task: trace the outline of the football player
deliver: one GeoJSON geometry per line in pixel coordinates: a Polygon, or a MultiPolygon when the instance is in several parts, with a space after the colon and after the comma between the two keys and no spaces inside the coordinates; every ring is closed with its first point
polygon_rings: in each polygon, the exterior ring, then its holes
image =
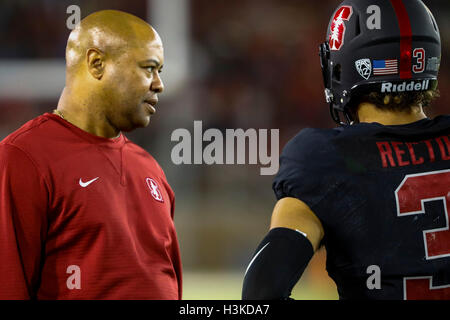
{"type": "Polygon", "coordinates": [[[334,129],[303,129],[286,145],[280,158],[280,169],[272,185],[278,201],[274,208],[269,231],[257,249],[247,269],[244,279],[242,299],[289,299],[292,290],[314,253],[323,244],[327,252],[326,266],[330,277],[335,281],[340,299],[450,299],[450,116],[444,115],[431,119],[423,112],[437,95],[437,79],[441,55],[439,28],[431,12],[421,0],[346,0],[336,9],[329,24],[326,41],[319,48],[324,79],[326,100],[329,104],[332,118],[340,125],[334,129]]]}

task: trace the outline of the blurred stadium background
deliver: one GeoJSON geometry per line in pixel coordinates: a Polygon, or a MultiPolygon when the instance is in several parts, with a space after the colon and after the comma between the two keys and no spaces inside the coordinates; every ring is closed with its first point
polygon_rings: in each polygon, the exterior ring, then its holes
{"type": "MultiPolygon", "coordinates": [[[[280,129],[280,149],[296,132],[305,127],[333,127],[324,99],[318,56],[318,44],[324,40],[328,21],[339,0],[306,1],[292,0],[230,0],[224,1],[192,0],[0,0],[0,140],[30,119],[55,108],[64,84],[64,50],[70,30],[66,27],[67,7],[74,4],[81,8],[81,18],[100,9],[118,9],[134,14],[150,22],[159,32],[164,42],[166,60],[162,76],[166,88],[149,127],[127,134],[129,138],[149,151],[162,165],[176,195],[176,223],[182,255],[184,274],[184,299],[239,299],[243,275],[254,250],[267,231],[275,198],[271,190],[272,176],[259,176],[259,165],[174,165],[170,159],[171,149],[177,143],[170,140],[171,133],[178,128],[185,128],[192,132],[194,119],[203,121],[203,128],[253,128],[280,129]]],[[[440,113],[448,113],[450,102],[450,2],[446,0],[424,0],[434,14],[440,27],[443,46],[440,81],[441,97],[428,113],[430,117],[440,113]]],[[[337,299],[336,287],[325,271],[325,252],[323,248],[313,259],[299,284],[295,287],[293,297],[297,299],[337,299]]]]}

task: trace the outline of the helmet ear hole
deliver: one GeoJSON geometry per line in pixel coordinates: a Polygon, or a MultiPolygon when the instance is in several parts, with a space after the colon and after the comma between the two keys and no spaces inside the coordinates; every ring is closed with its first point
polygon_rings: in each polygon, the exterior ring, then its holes
{"type": "Polygon", "coordinates": [[[333,80],[340,82],[341,80],[341,66],[340,64],[336,64],[333,68],[333,80]]]}

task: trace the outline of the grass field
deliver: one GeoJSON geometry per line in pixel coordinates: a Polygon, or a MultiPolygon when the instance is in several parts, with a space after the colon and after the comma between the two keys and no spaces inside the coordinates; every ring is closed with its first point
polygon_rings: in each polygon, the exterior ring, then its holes
{"type": "MultiPolygon", "coordinates": [[[[192,271],[185,271],[183,275],[184,279],[183,300],[240,300],[242,286],[243,274],[236,272],[230,272],[192,271]]],[[[319,281],[312,280],[310,276],[302,278],[294,288],[291,297],[297,300],[335,300],[338,298],[335,286],[327,279],[323,279],[319,281]]]]}
{"type": "MultiPolygon", "coordinates": [[[[193,270],[183,270],[183,300],[240,300],[241,296],[242,284],[245,268],[243,270],[227,271],[193,270]]],[[[291,297],[296,300],[337,300],[338,296],[335,284],[328,274],[325,268],[326,260],[326,252],[324,248],[320,248],[316,253],[311,260],[298,283],[293,289],[291,297]]]]}

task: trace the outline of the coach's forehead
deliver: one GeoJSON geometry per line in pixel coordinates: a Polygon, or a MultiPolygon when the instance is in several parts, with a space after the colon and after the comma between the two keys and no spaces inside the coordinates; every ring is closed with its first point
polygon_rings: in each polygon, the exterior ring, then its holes
{"type": "Polygon", "coordinates": [[[161,39],[155,30],[145,21],[133,15],[121,11],[113,10],[102,10],[94,13],[84,18],[70,34],[67,47],[67,61],[70,65],[70,60],[83,53],[82,51],[91,47],[94,47],[106,52],[110,51],[129,49],[134,47],[149,46],[162,46],[161,39]]]}

